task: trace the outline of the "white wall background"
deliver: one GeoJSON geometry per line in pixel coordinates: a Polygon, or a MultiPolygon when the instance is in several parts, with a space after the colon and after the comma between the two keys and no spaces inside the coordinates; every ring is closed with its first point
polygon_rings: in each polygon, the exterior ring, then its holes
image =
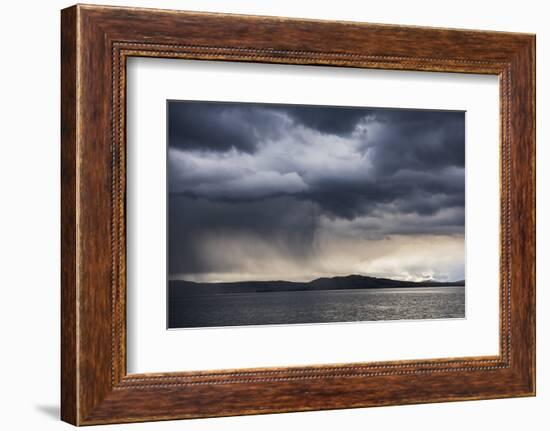
{"type": "MultiPolygon", "coordinates": [[[[65,1],[48,1],[4,2],[0,19],[2,58],[0,69],[0,263],[0,312],[2,345],[0,356],[0,427],[9,430],[27,429],[52,430],[71,428],[57,419],[59,407],[59,122],[59,9],[72,4],[65,1]]],[[[550,231],[543,222],[550,216],[550,194],[543,191],[550,183],[550,171],[543,169],[550,160],[550,151],[546,145],[550,128],[544,119],[550,117],[550,66],[549,62],[550,40],[549,13],[543,0],[493,1],[464,0],[452,3],[437,1],[409,1],[361,2],[354,0],[315,2],[308,0],[192,0],[170,1],[136,0],[111,2],[106,0],[100,3],[137,6],[389,23],[528,32],[537,33],[537,57],[538,221],[538,397],[532,398],[272,415],[99,427],[95,429],[178,430],[336,429],[355,429],[464,430],[486,427],[500,430],[547,429],[550,418],[550,367],[549,318],[544,311],[550,309],[550,296],[544,292],[550,276],[543,263],[550,258],[550,231]]]]}

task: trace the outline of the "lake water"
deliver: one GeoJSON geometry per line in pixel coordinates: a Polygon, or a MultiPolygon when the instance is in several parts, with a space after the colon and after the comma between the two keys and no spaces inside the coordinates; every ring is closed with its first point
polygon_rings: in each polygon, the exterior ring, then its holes
{"type": "Polygon", "coordinates": [[[413,288],[391,288],[282,292],[250,293],[238,293],[202,296],[172,297],[169,304],[169,328],[234,326],[278,324],[346,322],[412,319],[444,319],[465,317],[465,289],[462,285],[457,287],[413,288]]]}

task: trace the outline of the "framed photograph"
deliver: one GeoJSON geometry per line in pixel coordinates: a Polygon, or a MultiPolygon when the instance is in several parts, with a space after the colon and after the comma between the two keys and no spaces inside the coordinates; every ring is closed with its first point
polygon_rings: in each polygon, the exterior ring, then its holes
{"type": "Polygon", "coordinates": [[[167,106],[168,126],[168,314],[168,329],[263,325],[272,325],[379,321],[406,319],[448,319],[465,317],[464,229],[465,186],[465,112],[376,108],[189,101],[169,101],[167,106]]]}
{"type": "Polygon", "coordinates": [[[62,10],[62,155],[62,420],[83,425],[528,396],[535,395],[535,35],[523,34],[81,5],[62,10]]]}

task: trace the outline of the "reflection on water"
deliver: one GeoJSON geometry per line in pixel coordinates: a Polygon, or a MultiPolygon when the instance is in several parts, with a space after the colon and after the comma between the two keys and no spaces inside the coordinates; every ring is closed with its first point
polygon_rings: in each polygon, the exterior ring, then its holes
{"type": "Polygon", "coordinates": [[[389,288],[285,292],[239,293],[198,296],[170,295],[169,308],[169,328],[175,328],[307,323],[349,322],[412,319],[465,318],[465,289],[462,285],[457,287],[413,288],[389,288]]]}

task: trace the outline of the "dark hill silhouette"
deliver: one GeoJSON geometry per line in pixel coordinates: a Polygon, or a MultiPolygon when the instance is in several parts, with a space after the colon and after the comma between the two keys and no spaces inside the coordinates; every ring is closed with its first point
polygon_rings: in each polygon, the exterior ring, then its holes
{"type": "Polygon", "coordinates": [[[394,288],[436,287],[457,286],[464,286],[466,281],[440,282],[431,280],[415,282],[357,275],[319,278],[308,282],[295,282],[279,280],[269,281],[252,281],[209,283],[201,283],[182,280],[169,280],[170,296],[210,295],[236,293],[253,293],[287,291],[309,291],[332,290],[359,289],[394,288]]]}

